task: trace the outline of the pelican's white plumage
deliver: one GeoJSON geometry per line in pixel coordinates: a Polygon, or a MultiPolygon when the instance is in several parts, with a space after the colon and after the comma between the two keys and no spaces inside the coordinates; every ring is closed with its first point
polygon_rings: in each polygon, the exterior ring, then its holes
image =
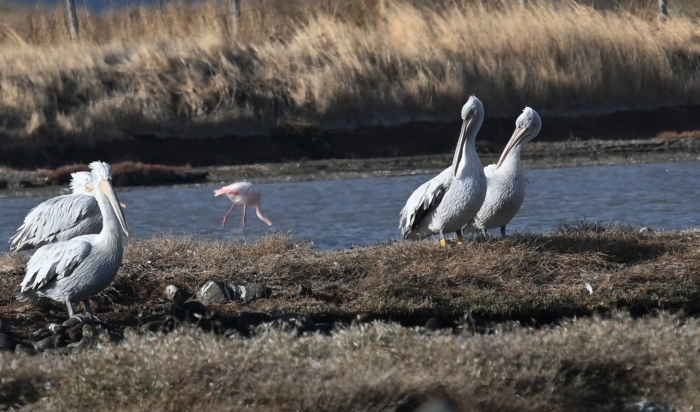
{"type": "Polygon", "coordinates": [[[92,193],[92,176],[90,172],[78,172],[72,173],[71,186],[72,194],[55,197],[39,204],[30,211],[25,218],[23,223],[17,230],[16,234],[10,238],[10,251],[17,251],[33,249],[54,242],[68,240],[78,236],[99,233],[102,228],[102,219],[97,201],[92,193]]]}
{"type": "Polygon", "coordinates": [[[461,229],[475,217],[486,196],[486,180],[481,162],[475,148],[475,139],[485,116],[482,102],[472,95],[462,109],[463,125],[451,167],[441,173],[415,190],[400,213],[400,228],[405,239],[421,239],[438,233],[441,237],[441,244],[445,244],[444,233],[456,232],[461,242],[461,229]]]}
{"type": "Polygon", "coordinates": [[[480,230],[485,233],[487,229],[501,228],[501,236],[505,238],[506,226],[518,212],[524,200],[528,182],[521,160],[521,154],[525,145],[537,136],[541,128],[541,118],[535,110],[526,107],[516,121],[516,128],[497,164],[491,164],[484,169],[487,181],[487,192],[485,201],[474,220],[465,230],[472,232],[480,230]]]}
{"type": "Polygon", "coordinates": [[[68,240],[43,246],[36,251],[29,261],[18,299],[23,300],[34,300],[41,296],[66,303],[70,316],[74,315],[72,303],[83,301],[88,312],[92,315],[89,299],[104,289],[112,282],[116,275],[122,260],[123,248],[120,230],[129,235],[127,223],[111,183],[111,175],[109,165],[102,162],[92,162],[90,166],[95,195],[103,220],[103,227],[99,234],[84,235],[68,240]]]}

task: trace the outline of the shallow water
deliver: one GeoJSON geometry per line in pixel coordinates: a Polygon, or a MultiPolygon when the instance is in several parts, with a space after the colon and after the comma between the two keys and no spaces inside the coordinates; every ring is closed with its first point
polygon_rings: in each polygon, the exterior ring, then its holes
{"type": "MultiPolygon", "coordinates": [[[[264,212],[275,222],[271,229],[258,220],[253,209],[248,211],[248,226],[241,231],[240,224],[242,206],[236,206],[225,229],[221,227],[222,217],[231,205],[226,197],[213,197],[214,186],[187,188],[163,188],[123,191],[119,193],[120,200],[127,204],[126,215],[134,237],[146,237],[157,233],[170,232],[175,234],[194,233],[222,238],[237,237],[252,240],[271,231],[292,231],[296,236],[311,239],[318,249],[332,249],[383,242],[398,239],[398,213],[413,190],[433,175],[305,182],[262,184],[264,212]]],[[[530,183],[525,201],[520,212],[507,228],[510,235],[516,231],[544,232],[553,230],[563,223],[574,223],[584,218],[592,222],[617,222],[660,229],[680,229],[700,225],[700,162],[684,162],[528,170],[530,183]]],[[[0,239],[8,239],[22,222],[27,212],[46,198],[0,199],[0,239]]],[[[0,250],[8,250],[8,245],[4,240],[0,245],[0,250]]]]}

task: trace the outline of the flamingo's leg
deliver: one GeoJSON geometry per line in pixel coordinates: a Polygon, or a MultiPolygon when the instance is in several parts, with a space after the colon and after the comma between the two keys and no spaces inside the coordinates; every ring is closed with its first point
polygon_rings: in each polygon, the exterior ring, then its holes
{"type": "Polygon", "coordinates": [[[225,215],[223,219],[222,227],[224,227],[226,224],[229,217],[229,216],[234,208],[236,204],[234,202],[228,211],[225,215]]]}
{"type": "Polygon", "coordinates": [[[243,227],[245,227],[247,223],[246,218],[247,209],[247,205],[244,204],[243,209],[242,226],[243,227]]]}

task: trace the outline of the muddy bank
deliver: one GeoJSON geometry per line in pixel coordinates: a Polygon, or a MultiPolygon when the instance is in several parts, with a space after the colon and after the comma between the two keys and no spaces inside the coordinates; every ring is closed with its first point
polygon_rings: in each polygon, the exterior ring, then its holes
{"type": "MultiPolygon", "coordinates": [[[[64,142],[59,145],[41,140],[16,142],[8,139],[0,145],[0,165],[15,169],[31,170],[39,168],[52,169],[75,163],[88,163],[96,159],[112,163],[127,161],[155,164],[196,167],[266,163],[295,162],[310,160],[391,158],[444,154],[453,150],[460,128],[460,121],[450,122],[419,122],[383,127],[367,127],[344,131],[324,130],[308,127],[282,128],[264,136],[234,136],[203,138],[170,138],[159,136],[134,134],[131,139],[85,144],[64,142]]],[[[563,146],[551,146],[552,157],[556,149],[578,153],[583,150],[600,150],[607,142],[651,139],[665,133],[680,133],[700,130],[700,106],[619,112],[605,115],[564,117],[542,115],[544,127],[535,141],[542,143],[557,142],[563,146]]],[[[487,117],[482,126],[477,143],[481,153],[488,154],[499,152],[504,147],[514,128],[514,118],[499,118],[487,117]]],[[[621,142],[609,148],[614,152],[635,150],[621,142]]],[[[646,152],[652,149],[644,142],[638,151],[646,152]]],[[[528,151],[533,152],[532,144],[528,151]]]]}
{"type": "MultiPolygon", "coordinates": [[[[381,158],[309,160],[289,162],[222,166],[190,167],[137,164],[130,162],[113,164],[116,185],[123,188],[136,186],[161,185],[215,184],[244,180],[259,182],[283,182],[404,175],[409,174],[438,173],[452,162],[452,154],[447,152],[442,154],[381,158]],[[128,172],[122,175],[122,168],[128,172]]],[[[667,139],[601,140],[574,140],[563,142],[531,142],[522,155],[527,168],[538,168],[673,161],[692,161],[700,158],[700,138],[674,138],[667,139]]],[[[87,170],[87,165],[83,164],[51,170],[19,170],[8,168],[0,168],[0,197],[37,196],[55,195],[64,191],[71,171],[87,170]]],[[[497,162],[502,148],[479,145],[479,152],[484,165],[497,162]]]]}

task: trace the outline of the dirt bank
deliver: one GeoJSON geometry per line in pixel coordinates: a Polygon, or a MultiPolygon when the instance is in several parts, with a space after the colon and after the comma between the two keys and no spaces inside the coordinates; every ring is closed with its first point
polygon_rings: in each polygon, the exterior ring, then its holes
{"type": "MultiPolygon", "coordinates": [[[[306,160],[301,161],[242,165],[196,167],[168,166],[124,163],[129,167],[114,165],[115,184],[121,187],[176,184],[209,184],[248,180],[256,182],[282,182],[380,176],[392,176],[409,174],[436,173],[448,166],[452,160],[452,153],[406,157],[401,156],[386,158],[306,160]],[[125,176],[120,176],[122,169],[128,172],[125,176]]],[[[527,168],[538,168],[672,161],[691,161],[700,158],[700,138],[676,138],[672,135],[664,139],[604,140],[574,140],[562,142],[531,142],[522,156],[527,168]]],[[[63,192],[71,171],[88,169],[86,164],[52,170],[19,170],[8,168],[0,168],[0,197],[35,196],[48,196],[63,192]]],[[[489,164],[497,161],[501,147],[479,146],[479,151],[483,164],[489,164]]]]}

